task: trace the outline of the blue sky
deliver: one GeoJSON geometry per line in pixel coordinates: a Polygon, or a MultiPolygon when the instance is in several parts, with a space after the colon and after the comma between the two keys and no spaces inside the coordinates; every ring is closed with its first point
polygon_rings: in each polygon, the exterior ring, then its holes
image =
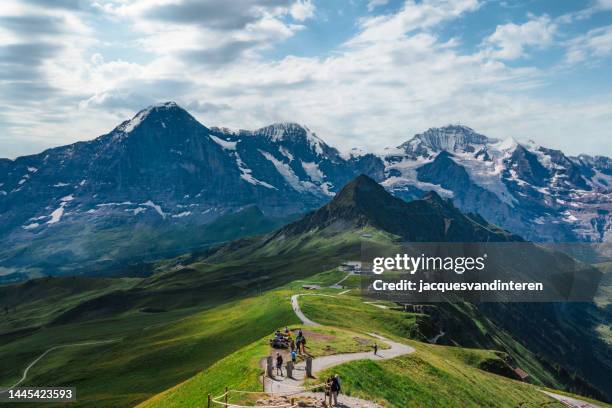
{"type": "Polygon", "coordinates": [[[174,99],[207,126],[254,128],[280,121],[305,123],[327,142],[341,149],[357,147],[375,151],[397,145],[428,128],[459,122],[492,137],[533,141],[572,154],[612,154],[612,0],[553,1],[421,0],[316,1],[311,0],[69,0],[5,0],[0,11],[0,158],[40,152],[44,148],[97,137],[148,105],[174,99]]]}

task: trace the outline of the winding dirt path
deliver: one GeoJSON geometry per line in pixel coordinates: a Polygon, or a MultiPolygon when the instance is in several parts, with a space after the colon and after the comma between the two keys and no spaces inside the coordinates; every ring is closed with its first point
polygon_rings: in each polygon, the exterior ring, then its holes
{"type": "Polygon", "coordinates": [[[8,388],[4,389],[0,389],[0,394],[7,392],[17,387],[26,380],[29,370],[34,366],[44,357],[49,353],[57,349],[63,348],[96,345],[103,344],[120,341],[120,339],[112,339],[108,340],[92,341],[86,342],[76,343],[53,346],[45,351],[34,360],[25,368],[23,373],[21,379],[14,384],[8,388]]]}
{"type": "MultiPolygon", "coordinates": [[[[366,359],[371,360],[382,360],[389,359],[414,352],[416,350],[409,346],[395,342],[377,334],[371,333],[367,335],[374,337],[390,347],[387,349],[379,349],[377,354],[370,352],[363,352],[338,354],[319,357],[312,360],[312,367],[313,375],[321,371],[347,362],[366,359]]],[[[303,396],[314,396],[313,393],[303,391],[302,387],[306,378],[305,369],[305,362],[303,361],[295,365],[293,378],[283,377],[265,378],[265,391],[269,393],[298,395],[303,396]]],[[[321,324],[313,321],[304,315],[299,305],[298,298],[301,296],[319,296],[336,297],[332,295],[318,294],[298,294],[291,297],[292,306],[295,313],[305,326],[321,326],[321,324]]],[[[373,402],[341,394],[338,400],[339,406],[361,408],[375,408],[380,406],[373,402]]]]}
{"type": "Polygon", "coordinates": [[[545,394],[554,399],[571,408],[603,408],[599,405],[598,405],[563,395],[557,394],[552,392],[540,390],[545,394]]]}

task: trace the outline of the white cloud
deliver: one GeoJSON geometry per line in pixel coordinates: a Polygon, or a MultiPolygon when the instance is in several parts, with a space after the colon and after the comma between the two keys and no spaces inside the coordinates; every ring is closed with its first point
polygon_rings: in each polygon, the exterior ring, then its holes
{"type": "Polygon", "coordinates": [[[479,0],[427,0],[417,3],[412,0],[407,0],[402,9],[398,13],[373,17],[364,19],[361,22],[362,31],[356,36],[349,41],[349,45],[354,45],[380,41],[392,41],[402,37],[407,33],[432,27],[445,21],[454,19],[465,13],[476,10],[480,5],[479,0]]]}
{"type": "Polygon", "coordinates": [[[367,5],[367,9],[371,12],[372,11],[376,8],[388,4],[389,0],[370,0],[367,5]]]}
{"type": "MultiPolygon", "coordinates": [[[[587,134],[600,141],[604,130],[612,127],[612,96],[607,94],[596,99],[548,100],[534,92],[550,79],[549,73],[527,65],[509,66],[504,63],[555,43],[555,22],[546,17],[531,17],[525,24],[501,24],[481,47],[469,52],[462,47],[461,38],[440,38],[438,29],[444,24],[459,23],[461,18],[481,6],[477,0],[441,1],[407,1],[398,13],[367,17],[358,22],[356,34],[326,56],[265,59],[262,54],[306,27],[316,11],[309,1],[275,0],[269,8],[256,7],[254,0],[228,2],[229,14],[206,15],[210,24],[205,24],[195,12],[205,13],[207,1],[158,0],[125,2],[121,0],[99,7],[97,16],[65,12],[85,27],[83,39],[72,32],[49,39],[65,45],[54,55],[33,47],[27,55],[40,57],[40,85],[53,84],[53,90],[39,89],[36,101],[27,102],[0,94],[0,145],[23,153],[33,145],[47,147],[101,135],[148,104],[175,99],[206,125],[253,129],[277,121],[294,121],[307,124],[332,145],[379,149],[388,145],[396,145],[428,127],[461,121],[495,137],[516,136],[551,141],[551,146],[571,150],[573,134],[587,134]],[[86,25],[93,18],[102,19],[109,31],[124,30],[131,40],[118,44],[86,25]],[[184,9],[167,8],[178,4],[190,7],[184,9]],[[41,96],[43,92],[57,92],[50,96],[41,96]]],[[[593,31],[571,44],[586,57],[607,55],[605,31],[593,31]]],[[[589,146],[584,142],[574,148],[589,146]]]]}
{"type": "Polygon", "coordinates": [[[315,7],[311,0],[299,0],[290,7],[290,13],[293,18],[297,21],[305,21],[305,20],[313,17],[315,13],[315,7]]]}
{"type": "Polygon", "coordinates": [[[601,10],[612,10],[612,0],[597,0],[596,3],[595,7],[601,10]]]}
{"type": "Polygon", "coordinates": [[[521,24],[509,23],[502,25],[498,25],[494,33],[484,40],[487,55],[494,58],[509,60],[526,57],[528,47],[544,48],[553,44],[556,32],[558,27],[549,16],[545,15],[539,17],[531,16],[528,22],[521,24]]]}
{"type": "Polygon", "coordinates": [[[612,56],[612,25],[591,30],[584,35],[579,36],[569,41],[565,61],[572,64],[584,61],[593,61],[612,56]]]}

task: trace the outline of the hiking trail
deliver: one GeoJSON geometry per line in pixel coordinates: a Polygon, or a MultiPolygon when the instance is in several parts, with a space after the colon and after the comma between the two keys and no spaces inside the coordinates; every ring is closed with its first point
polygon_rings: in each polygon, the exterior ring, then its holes
{"type": "Polygon", "coordinates": [[[54,350],[62,348],[84,346],[97,345],[115,342],[120,341],[120,339],[111,339],[109,340],[91,341],[85,342],[60,345],[53,346],[46,350],[34,360],[25,368],[21,378],[16,383],[9,387],[4,389],[0,388],[0,394],[7,392],[19,386],[23,382],[27,379],[28,371],[34,366],[43,358],[49,353],[54,350]]]}
{"type": "MultiPolygon", "coordinates": [[[[347,362],[366,359],[371,360],[385,360],[415,352],[415,349],[407,345],[392,341],[384,337],[374,333],[367,333],[368,335],[377,339],[388,346],[388,349],[379,349],[376,355],[372,352],[362,352],[338,354],[319,357],[312,359],[312,371],[314,375],[321,371],[347,362]]],[[[305,379],[305,362],[303,361],[296,364],[294,370],[294,378],[281,377],[269,378],[265,378],[265,391],[269,393],[284,394],[290,394],[298,396],[314,396],[315,394],[302,389],[305,379]]],[[[377,403],[370,401],[348,396],[341,393],[338,398],[339,406],[343,407],[373,408],[380,407],[377,403]]],[[[305,326],[321,326],[321,324],[313,321],[304,315],[299,305],[298,298],[301,296],[319,296],[336,297],[332,295],[318,294],[296,294],[291,297],[292,306],[295,313],[305,326]]],[[[317,396],[321,396],[320,392],[317,396]]]]}

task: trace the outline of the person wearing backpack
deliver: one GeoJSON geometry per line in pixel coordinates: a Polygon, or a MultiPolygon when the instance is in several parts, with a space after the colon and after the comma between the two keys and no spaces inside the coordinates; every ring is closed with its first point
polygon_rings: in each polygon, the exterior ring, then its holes
{"type": "MultiPolygon", "coordinates": [[[[333,396],[333,404],[334,406],[338,405],[338,396],[341,390],[341,388],[340,379],[338,374],[335,374],[332,378],[330,387],[331,393],[332,398],[333,396]]],[[[331,397],[330,399],[330,404],[331,402],[331,397]]]]}
{"type": "Polygon", "coordinates": [[[284,376],[283,375],[282,369],[283,359],[280,353],[277,352],[276,359],[276,369],[277,375],[280,371],[280,376],[284,376]]]}
{"type": "Polygon", "coordinates": [[[331,389],[332,385],[332,377],[328,377],[325,382],[324,385],[325,398],[324,399],[325,406],[328,406],[326,401],[329,401],[329,407],[333,406],[332,405],[332,393],[331,389]]]}

